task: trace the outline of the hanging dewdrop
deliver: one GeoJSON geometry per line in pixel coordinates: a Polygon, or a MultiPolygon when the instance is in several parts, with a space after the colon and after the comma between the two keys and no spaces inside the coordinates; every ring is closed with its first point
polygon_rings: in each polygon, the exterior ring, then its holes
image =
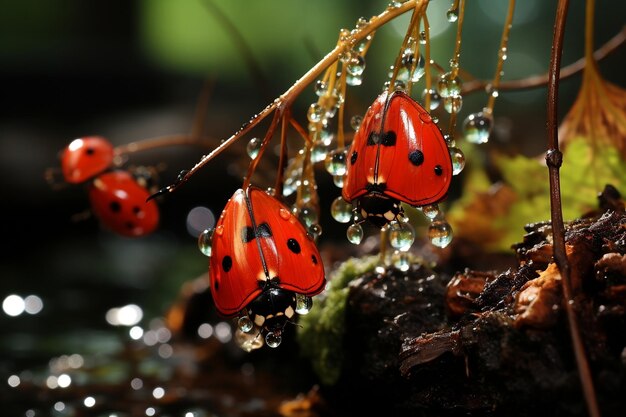
{"type": "Polygon", "coordinates": [[[487,143],[493,128],[493,109],[495,104],[495,100],[499,95],[498,90],[503,72],[503,65],[507,58],[507,52],[509,37],[515,6],[515,0],[509,0],[508,10],[498,52],[498,59],[494,76],[492,82],[487,85],[485,90],[488,95],[488,100],[487,104],[482,111],[468,115],[463,124],[463,134],[465,139],[470,143],[479,144],[487,143]]]}

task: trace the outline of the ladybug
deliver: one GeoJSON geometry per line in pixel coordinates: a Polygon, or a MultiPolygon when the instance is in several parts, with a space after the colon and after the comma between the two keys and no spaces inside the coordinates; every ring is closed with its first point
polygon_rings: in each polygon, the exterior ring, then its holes
{"type": "Polygon", "coordinates": [[[138,182],[133,175],[126,171],[116,170],[103,173],[94,178],[88,187],[88,194],[93,214],[109,229],[123,236],[136,237],[147,235],[155,230],[159,222],[159,211],[155,200],[146,201],[150,195],[149,191],[138,182]]]}
{"type": "Polygon", "coordinates": [[[389,93],[385,91],[375,100],[366,113],[347,154],[348,167],[342,195],[345,200],[356,205],[356,210],[362,217],[378,227],[382,227],[403,215],[401,202],[417,207],[437,203],[446,197],[453,173],[451,157],[444,136],[428,112],[408,95],[400,90],[389,93]]]}
{"type": "Polygon", "coordinates": [[[106,170],[112,166],[114,158],[114,149],[111,143],[103,137],[97,136],[92,136],[75,139],[63,150],[61,157],[61,168],[64,178],[67,183],[75,184],[82,183],[92,178],[106,170]]]}
{"type": "Polygon", "coordinates": [[[325,272],[319,252],[312,238],[289,208],[264,191],[251,186],[236,191],[227,203],[216,225],[211,240],[212,254],[210,259],[209,278],[210,288],[217,311],[225,317],[239,316],[239,330],[249,333],[253,328],[260,334],[265,334],[265,342],[272,347],[279,346],[284,326],[293,319],[296,313],[305,314],[311,306],[311,297],[321,292],[325,285],[325,272]]]}

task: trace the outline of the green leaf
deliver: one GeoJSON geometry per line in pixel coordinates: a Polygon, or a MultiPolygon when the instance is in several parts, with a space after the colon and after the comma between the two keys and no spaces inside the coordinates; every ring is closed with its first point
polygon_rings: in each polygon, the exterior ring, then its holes
{"type": "MultiPolygon", "coordinates": [[[[533,158],[519,155],[511,157],[499,155],[495,157],[495,164],[503,179],[497,187],[485,185],[486,175],[482,168],[474,168],[469,174],[463,197],[454,204],[450,214],[450,220],[458,234],[490,251],[509,251],[512,244],[522,241],[523,228],[526,224],[550,219],[550,206],[548,170],[543,157],[533,158]],[[480,199],[493,199],[486,202],[480,199]]],[[[589,141],[584,138],[578,138],[569,143],[563,153],[564,158],[560,173],[560,179],[563,217],[566,221],[575,219],[597,207],[597,196],[608,183],[623,191],[626,177],[626,164],[621,158],[617,149],[608,146],[593,149],[589,141]]]]}

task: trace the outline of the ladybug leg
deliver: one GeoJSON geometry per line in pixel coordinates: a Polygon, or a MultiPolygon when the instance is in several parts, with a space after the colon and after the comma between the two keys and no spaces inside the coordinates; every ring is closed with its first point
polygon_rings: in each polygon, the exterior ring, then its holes
{"type": "Polygon", "coordinates": [[[265,341],[268,346],[272,347],[276,347],[282,342],[282,332],[285,324],[293,319],[296,313],[296,297],[295,293],[273,286],[272,285],[249,304],[247,315],[253,324],[257,327],[262,329],[265,334],[265,341]]]}

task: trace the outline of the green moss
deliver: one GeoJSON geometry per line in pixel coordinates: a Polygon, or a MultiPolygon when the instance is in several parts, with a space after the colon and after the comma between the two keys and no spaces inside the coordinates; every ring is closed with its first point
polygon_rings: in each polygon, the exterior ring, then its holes
{"type": "Polygon", "coordinates": [[[323,384],[332,385],[337,381],[340,375],[344,355],[342,346],[345,327],[345,307],[349,291],[348,284],[353,280],[374,269],[379,261],[379,256],[371,256],[362,258],[352,258],[339,265],[330,275],[329,283],[326,291],[315,299],[315,305],[309,314],[301,317],[299,323],[302,327],[298,331],[297,338],[304,356],[310,359],[313,368],[323,384]]]}

